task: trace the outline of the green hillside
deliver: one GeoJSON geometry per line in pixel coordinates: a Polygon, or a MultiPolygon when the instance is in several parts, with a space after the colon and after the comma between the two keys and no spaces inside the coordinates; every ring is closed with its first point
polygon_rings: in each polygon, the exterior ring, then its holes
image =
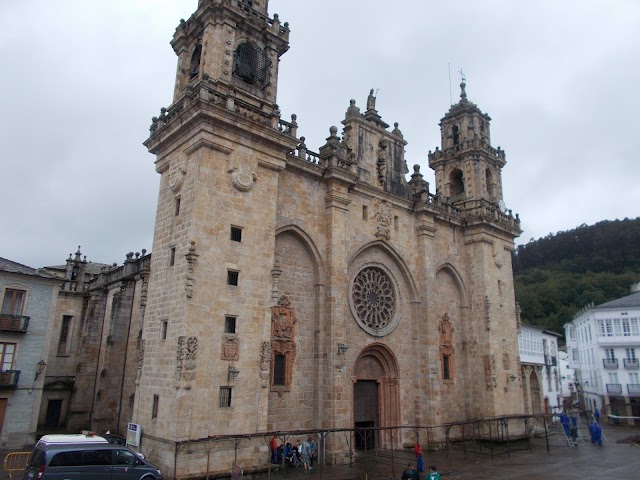
{"type": "Polygon", "coordinates": [[[575,312],[591,302],[596,305],[627,295],[631,285],[640,281],[640,222],[640,218],[600,222],[592,226],[582,225],[575,229],[550,235],[517,247],[513,257],[515,296],[521,307],[523,321],[564,334],[563,325],[574,317],[575,312]]]}

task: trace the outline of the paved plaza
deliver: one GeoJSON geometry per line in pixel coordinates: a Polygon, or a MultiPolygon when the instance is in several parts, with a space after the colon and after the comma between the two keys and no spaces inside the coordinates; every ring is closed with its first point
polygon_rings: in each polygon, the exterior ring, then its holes
{"type": "MultiPolygon", "coordinates": [[[[591,445],[586,427],[581,430],[584,439],[574,448],[568,447],[564,436],[558,428],[551,428],[548,453],[544,436],[532,439],[530,443],[525,441],[511,443],[509,453],[502,447],[493,451],[493,458],[488,447],[469,449],[465,452],[459,447],[446,451],[425,453],[425,466],[435,464],[442,479],[469,480],[475,479],[498,480],[600,479],[633,480],[640,479],[640,445],[627,443],[617,443],[617,441],[640,436],[640,427],[616,426],[603,425],[603,431],[606,438],[602,447],[591,445]]],[[[392,471],[390,456],[385,452],[370,453],[365,461],[360,458],[352,466],[324,467],[317,465],[308,476],[300,469],[277,470],[271,473],[271,480],[308,478],[332,480],[343,480],[362,479],[366,480],[387,479],[399,479],[408,462],[414,462],[415,458],[408,449],[407,452],[395,452],[392,471]]],[[[258,476],[262,480],[268,478],[267,474],[258,476]]]]}
{"type": "MultiPolygon", "coordinates": [[[[558,428],[552,428],[549,437],[549,452],[545,437],[538,437],[529,441],[511,442],[508,453],[504,445],[490,450],[488,446],[468,445],[465,452],[459,445],[448,451],[425,452],[425,465],[435,464],[443,479],[468,480],[476,479],[499,480],[599,479],[636,480],[640,477],[640,445],[632,443],[618,443],[618,441],[640,436],[640,427],[616,426],[603,425],[605,439],[602,447],[595,446],[590,443],[586,429],[582,429],[583,440],[574,448],[568,447],[564,436],[558,428]]],[[[401,473],[408,463],[415,461],[411,451],[393,451],[393,456],[387,451],[374,451],[365,457],[361,454],[354,458],[353,465],[325,467],[317,464],[310,474],[305,474],[302,468],[279,469],[252,477],[261,480],[297,480],[301,479],[328,480],[366,480],[389,479],[400,480],[401,473]]],[[[0,474],[0,480],[9,479],[3,469],[0,474]]],[[[19,473],[13,478],[22,478],[19,473]]],[[[3,459],[7,452],[2,452],[3,459]]]]}

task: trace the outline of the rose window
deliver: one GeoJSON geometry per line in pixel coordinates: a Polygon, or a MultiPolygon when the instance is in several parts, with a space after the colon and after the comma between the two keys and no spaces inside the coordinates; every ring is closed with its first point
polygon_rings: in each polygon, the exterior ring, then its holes
{"type": "Polygon", "coordinates": [[[391,281],[387,274],[379,268],[373,267],[367,267],[358,273],[354,281],[352,292],[352,304],[359,321],[363,326],[374,331],[385,329],[393,319],[395,310],[395,291],[391,281]]]}

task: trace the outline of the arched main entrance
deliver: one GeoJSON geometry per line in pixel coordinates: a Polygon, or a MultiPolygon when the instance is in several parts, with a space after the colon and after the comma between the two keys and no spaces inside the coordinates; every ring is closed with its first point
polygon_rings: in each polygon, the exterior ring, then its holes
{"type": "Polygon", "coordinates": [[[363,350],[356,361],[354,371],[354,395],[353,414],[354,428],[361,429],[356,434],[355,443],[356,449],[391,448],[391,437],[382,433],[375,434],[364,429],[374,427],[386,427],[400,425],[399,376],[397,362],[391,351],[384,344],[373,344],[363,350]],[[369,432],[366,436],[363,432],[369,432]]]}

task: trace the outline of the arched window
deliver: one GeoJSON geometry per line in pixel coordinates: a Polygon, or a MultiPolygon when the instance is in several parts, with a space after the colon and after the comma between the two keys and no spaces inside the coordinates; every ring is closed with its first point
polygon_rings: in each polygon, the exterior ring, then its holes
{"type": "Polygon", "coordinates": [[[459,127],[456,125],[454,125],[452,129],[453,142],[455,146],[459,144],[459,127]]]}
{"type": "Polygon", "coordinates": [[[201,45],[197,45],[194,50],[191,59],[189,71],[189,81],[195,78],[199,75],[200,69],[201,53],[202,49],[201,45]]]}
{"type": "Polygon", "coordinates": [[[251,85],[264,86],[268,83],[269,66],[269,62],[262,50],[249,42],[245,42],[238,45],[234,55],[234,67],[233,74],[241,79],[246,83],[251,85]]]}
{"type": "Polygon", "coordinates": [[[487,168],[485,172],[486,178],[486,186],[488,195],[493,196],[495,195],[495,187],[493,178],[493,174],[489,168],[487,168]]]}
{"type": "Polygon", "coordinates": [[[463,172],[458,169],[454,169],[450,175],[450,196],[456,196],[464,193],[464,185],[463,172]]]}

